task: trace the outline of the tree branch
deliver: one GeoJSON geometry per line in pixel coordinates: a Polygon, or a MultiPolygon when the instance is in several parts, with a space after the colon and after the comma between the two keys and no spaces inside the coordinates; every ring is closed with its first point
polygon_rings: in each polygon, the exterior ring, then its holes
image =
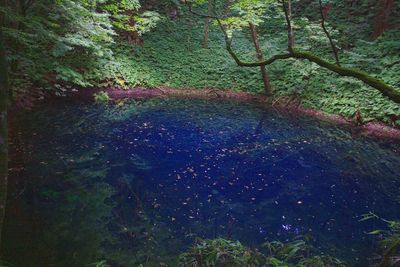
{"type": "Polygon", "coordinates": [[[288,39],[288,51],[291,53],[294,47],[294,36],[293,29],[291,23],[291,4],[290,0],[289,1],[289,8],[286,7],[285,0],[282,0],[281,3],[282,3],[282,7],[284,12],[287,25],[288,39]]]}
{"type": "Polygon", "coordinates": [[[320,66],[330,70],[342,76],[352,77],[357,79],[374,88],[381,92],[382,95],[386,96],[393,101],[400,104],[400,91],[388,85],[383,81],[370,75],[365,72],[355,69],[342,67],[335,64],[329,63],[329,62],[314,55],[308,52],[303,52],[294,50],[292,54],[293,58],[300,59],[306,59],[310,61],[315,63],[320,66]]]}
{"type": "MultiPolygon", "coordinates": [[[[282,3],[288,28],[288,47],[289,53],[275,55],[268,59],[262,61],[252,62],[243,62],[232,49],[232,40],[228,35],[221,21],[221,19],[213,9],[214,15],[213,17],[217,22],[224,36],[227,51],[235,61],[237,65],[245,67],[256,67],[271,64],[278,60],[283,60],[292,58],[295,59],[305,59],[331,71],[336,73],[341,76],[351,77],[355,78],[376,89],[383,95],[387,97],[394,102],[400,103],[400,90],[394,88],[390,86],[383,81],[370,75],[365,72],[355,69],[343,67],[339,65],[333,64],[311,53],[297,50],[293,48],[293,32],[290,19],[290,14],[287,9],[284,0],[282,0],[282,3]]],[[[214,2],[214,10],[215,8],[215,0],[214,2]]]]}
{"type": "Polygon", "coordinates": [[[326,35],[329,40],[332,51],[334,55],[335,59],[337,65],[340,66],[340,62],[339,60],[337,47],[335,45],[328,31],[325,26],[325,16],[323,10],[322,4],[322,0],[319,0],[319,4],[321,19],[321,25],[326,35]]]}

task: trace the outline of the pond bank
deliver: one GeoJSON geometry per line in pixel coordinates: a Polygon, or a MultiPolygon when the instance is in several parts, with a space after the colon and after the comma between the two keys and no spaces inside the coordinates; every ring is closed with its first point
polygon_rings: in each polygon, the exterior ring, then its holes
{"type": "MultiPolygon", "coordinates": [[[[400,140],[400,128],[391,126],[379,121],[368,122],[360,125],[354,120],[335,114],[331,114],[318,110],[304,107],[297,101],[291,101],[290,99],[282,97],[273,99],[264,95],[233,91],[208,88],[204,89],[195,89],[191,88],[183,89],[178,89],[167,87],[148,88],[142,87],[129,88],[131,89],[109,88],[100,90],[96,88],[85,88],[75,89],[66,93],[67,97],[86,101],[93,100],[95,94],[101,91],[106,91],[112,101],[119,101],[123,99],[135,99],[137,100],[151,98],[169,98],[173,97],[184,98],[192,98],[208,100],[225,100],[252,103],[259,105],[268,105],[283,112],[288,112],[294,115],[305,115],[313,117],[323,121],[345,126],[350,127],[354,135],[362,135],[381,138],[387,138],[400,140]]],[[[33,104],[28,105],[16,103],[13,109],[17,110],[23,108],[31,108],[33,104]]],[[[40,97],[47,99],[54,97],[51,93],[44,97],[40,97]]],[[[31,102],[37,102],[32,100],[31,102]]]]}
{"type": "MultiPolygon", "coordinates": [[[[400,129],[385,124],[381,122],[370,122],[360,125],[354,120],[340,116],[341,115],[330,114],[314,109],[302,107],[297,101],[291,101],[286,98],[282,98],[273,100],[264,95],[257,95],[245,92],[236,92],[227,90],[207,89],[178,89],[166,87],[151,88],[137,87],[126,90],[118,88],[109,88],[105,90],[111,99],[115,101],[128,98],[133,99],[143,99],[157,97],[161,98],[174,97],[178,97],[217,100],[230,100],[242,102],[250,102],[258,104],[267,104],[283,112],[289,112],[292,114],[306,115],[314,117],[321,120],[339,125],[350,126],[355,135],[363,135],[381,138],[388,138],[400,140],[400,129]]],[[[83,89],[68,93],[70,96],[85,99],[93,99],[93,95],[100,91],[97,89],[83,89]]]]}
{"type": "Polygon", "coordinates": [[[268,97],[261,95],[257,95],[245,92],[237,92],[228,90],[214,89],[194,89],[190,88],[184,89],[178,89],[167,87],[148,88],[142,87],[137,87],[128,89],[112,88],[108,88],[104,90],[100,90],[95,88],[87,88],[73,91],[68,93],[68,96],[85,100],[93,99],[93,95],[101,91],[105,91],[112,100],[116,101],[127,98],[134,99],[143,99],[157,97],[163,98],[164,97],[182,97],[202,99],[228,99],[243,102],[264,103],[268,101],[268,97]]]}

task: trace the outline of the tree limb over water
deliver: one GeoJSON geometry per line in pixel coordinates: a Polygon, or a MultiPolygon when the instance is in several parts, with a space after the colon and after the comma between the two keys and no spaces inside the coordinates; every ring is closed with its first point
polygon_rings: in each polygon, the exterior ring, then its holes
{"type": "MultiPolygon", "coordinates": [[[[333,72],[334,72],[341,76],[350,77],[357,79],[372,87],[373,88],[378,90],[382,95],[387,97],[394,102],[400,103],[400,90],[393,87],[363,71],[357,69],[340,66],[337,57],[336,64],[331,63],[328,61],[309,52],[299,50],[294,48],[294,35],[291,23],[291,16],[290,11],[285,4],[286,0],[282,0],[282,7],[284,12],[287,25],[288,35],[288,53],[274,55],[268,59],[260,61],[248,62],[242,61],[235,52],[232,47],[232,38],[230,38],[221,20],[225,17],[216,14],[215,4],[214,6],[213,15],[206,15],[193,11],[192,7],[189,3],[188,6],[189,12],[195,15],[203,17],[208,17],[216,20],[224,36],[227,51],[234,60],[238,66],[247,67],[257,67],[269,65],[278,60],[293,59],[298,59],[302,60],[305,59],[333,72]]],[[[289,8],[290,6],[290,0],[289,1],[289,8]]]]}

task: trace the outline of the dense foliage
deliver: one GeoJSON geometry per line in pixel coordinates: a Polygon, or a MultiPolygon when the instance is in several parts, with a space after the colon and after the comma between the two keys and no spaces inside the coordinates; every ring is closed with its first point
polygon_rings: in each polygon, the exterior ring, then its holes
{"type": "MultiPolygon", "coordinates": [[[[114,86],[126,88],[138,86],[155,87],[160,86],[229,89],[261,93],[263,89],[262,80],[258,68],[248,68],[238,67],[226,51],[223,37],[215,20],[211,24],[208,49],[202,48],[204,19],[189,12],[189,4],[176,1],[150,1],[126,0],[122,1],[104,0],[64,0],[56,1],[38,0],[32,1],[16,0],[1,8],[6,17],[4,29],[14,92],[27,91],[32,92],[33,88],[52,89],[64,91],[76,87],[105,87],[114,86]]],[[[325,15],[325,24],[343,66],[360,69],[369,73],[397,89],[400,85],[399,74],[399,6],[395,4],[385,11],[382,1],[361,1],[350,4],[333,1],[322,1],[322,9],[325,15]],[[380,25],[382,12],[389,13],[385,25],[380,25]]],[[[363,121],[378,120],[393,124],[399,124],[400,106],[382,95],[372,88],[353,78],[340,77],[306,60],[288,60],[278,61],[267,67],[275,97],[286,100],[283,96],[299,100],[302,105],[350,117],[360,112],[363,121]]],[[[256,57],[248,27],[249,22],[258,27],[260,46],[265,58],[284,51],[287,47],[285,18],[279,1],[215,1],[215,9],[224,16],[222,23],[233,42],[233,47],[243,60],[254,61],[256,57]]],[[[309,51],[328,59],[333,59],[332,48],[321,26],[320,7],[316,1],[292,1],[292,22],[296,38],[296,47],[309,51]]],[[[207,13],[207,1],[193,1],[195,12],[207,13]]]]}
{"type": "Polygon", "coordinates": [[[211,267],[216,266],[249,267],[264,266],[279,267],[283,266],[288,267],[302,267],[311,266],[318,267],[331,266],[341,267],[346,266],[343,262],[339,260],[326,255],[316,255],[314,249],[304,241],[300,239],[295,240],[291,242],[283,243],[278,241],[266,242],[263,246],[267,252],[263,253],[256,250],[252,250],[243,246],[240,242],[227,240],[221,238],[212,240],[199,240],[196,245],[190,248],[188,252],[181,254],[179,258],[179,266],[183,267],[198,266],[202,266],[211,267]]]}

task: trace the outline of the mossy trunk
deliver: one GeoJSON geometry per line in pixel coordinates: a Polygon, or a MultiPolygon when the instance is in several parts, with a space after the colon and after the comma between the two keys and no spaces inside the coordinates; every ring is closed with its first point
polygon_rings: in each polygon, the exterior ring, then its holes
{"type": "Polygon", "coordinates": [[[400,103],[400,90],[394,88],[387,84],[383,81],[370,75],[365,72],[356,69],[348,68],[336,65],[329,62],[311,53],[297,50],[292,48],[292,51],[286,54],[281,54],[275,55],[270,58],[266,60],[254,62],[244,62],[240,60],[236,54],[232,49],[231,42],[226,37],[226,47],[229,53],[235,61],[239,66],[248,67],[255,67],[264,65],[268,65],[273,63],[277,60],[281,60],[293,58],[296,59],[306,59],[317,64],[318,65],[342,76],[352,77],[359,80],[372,87],[376,89],[383,95],[387,97],[394,102],[400,103]]]}
{"type": "Polygon", "coordinates": [[[400,104],[400,89],[397,89],[387,84],[383,81],[368,74],[368,73],[355,69],[343,67],[339,65],[333,64],[309,52],[300,51],[294,48],[294,35],[291,23],[291,1],[288,0],[289,7],[286,6],[286,0],[281,0],[281,1],[287,24],[288,38],[288,53],[275,55],[265,60],[259,60],[255,62],[243,62],[232,49],[232,40],[228,35],[220,19],[216,18],[222,32],[223,32],[227,51],[239,66],[248,67],[266,66],[273,63],[278,60],[291,59],[306,59],[320,66],[336,73],[342,76],[353,77],[378,90],[382,95],[387,97],[394,102],[400,104]]]}
{"type": "Polygon", "coordinates": [[[331,63],[316,56],[310,53],[306,52],[301,52],[296,50],[292,52],[293,57],[299,59],[306,59],[310,61],[315,63],[320,66],[330,70],[342,76],[352,77],[357,79],[374,88],[381,92],[382,95],[386,96],[393,101],[400,104],[400,91],[388,85],[382,81],[360,70],[342,67],[331,63]]]}

